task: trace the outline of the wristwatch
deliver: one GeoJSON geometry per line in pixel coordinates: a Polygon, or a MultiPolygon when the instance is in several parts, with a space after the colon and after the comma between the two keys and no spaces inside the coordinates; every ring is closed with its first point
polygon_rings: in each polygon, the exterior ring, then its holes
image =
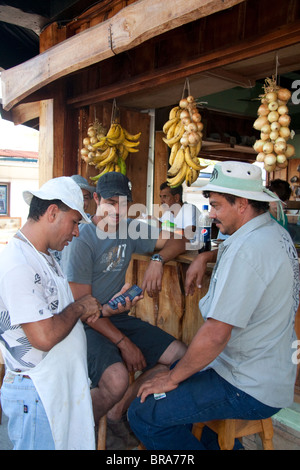
{"type": "Polygon", "coordinates": [[[152,261],[157,261],[162,263],[163,265],[164,263],[163,257],[159,254],[153,254],[151,258],[152,261]]]}

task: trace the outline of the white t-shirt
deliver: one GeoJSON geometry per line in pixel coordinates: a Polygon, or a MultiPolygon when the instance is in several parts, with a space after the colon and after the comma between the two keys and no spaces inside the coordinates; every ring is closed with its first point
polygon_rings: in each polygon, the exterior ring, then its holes
{"type": "MultiPolygon", "coordinates": [[[[0,345],[6,364],[10,370],[19,370],[23,372],[35,366],[48,354],[31,346],[20,324],[48,319],[60,311],[58,296],[58,291],[55,281],[55,272],[52,277],[45,267],[43,261],[39,262],[39,256],[28,243],[13,237],[0,256],[0,345]]],[[[56,268],[60,276],[64,276],[56,262],[56,268]]]]}
{"type": "Polygon", "coordinates": [[[184,203],[176,216],[171,212],[172,208],[164,213],[160,219],[162,223],[162,229],[174,231],[177,229],[184,229],[191,226],[197,226],[200,213],[196,206],[192,204],[188,203],[184,203]]]}

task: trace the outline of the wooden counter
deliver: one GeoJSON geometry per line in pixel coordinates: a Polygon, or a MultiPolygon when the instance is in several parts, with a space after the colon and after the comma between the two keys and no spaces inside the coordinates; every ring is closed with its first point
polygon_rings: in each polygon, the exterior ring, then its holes
{"type": "MultiPolygon", "coordinates": [[[[201,289],[197,289],[193,296],[186,296],[184,289],[186,271],[191,263],[198,253],[190,251],[169,262],[164,265],[164,272],[162,284],[162,291],[151,299],[146,292],[143,300],[138,303],[132,311],[133,315],[161,328],[187,344],[189,344],[197,331],[204,321],[199,310],[198,304],[200,299],[205,295],[208,289],[213,266],[213,264],[209,264],[203,280],[201,289]]],[[[133,256],[126,275],[126,281],[132,284],[142,285],[144,274],[148,266],[151,255],[141,255],[135,254],[133,256]]]]}

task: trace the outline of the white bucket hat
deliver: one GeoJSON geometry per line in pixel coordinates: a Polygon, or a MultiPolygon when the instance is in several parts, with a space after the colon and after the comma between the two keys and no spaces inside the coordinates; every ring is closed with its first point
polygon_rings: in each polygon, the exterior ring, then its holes
{"type": "Polygon", "coordinates": [[[70,177],[58,177],[52,179],[48,181],[38,190],[33,191],[27,190],[23,192],[23,197],[26,203],[30,205],[33,196],[45,200],[52,200],[57,199],[61,201],[71,209],[78,211],[82,216],[81,223],[90,223],[91,221],[84,211],[84,204],[83,195],[81,190],[77,183],[70,177]]]}
{"type": "Polygon", "coordinates": [[[263,186],[262,174],[261,170],[258,166],[248,163],[233,161],[228,161],[216,164],[212,173],[209,183],[201,188],[204,191],[209,191],[221,193],[231,194],[235,196],[257,201],[274,202],[279,200],[278,196],[263,186]]]}

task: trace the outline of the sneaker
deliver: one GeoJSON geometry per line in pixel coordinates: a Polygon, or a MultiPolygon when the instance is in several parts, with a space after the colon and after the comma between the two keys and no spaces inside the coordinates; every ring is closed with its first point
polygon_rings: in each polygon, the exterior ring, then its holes
{"type": "Polygon", "coordinates": [[[128,423],[126,415],[125,415],[118,421],[114,421],[107,419],[107,426],[106,449],[109,450],[127,450],[136,448],[139,444],[138,440],[135,436],[128,423]]]}

